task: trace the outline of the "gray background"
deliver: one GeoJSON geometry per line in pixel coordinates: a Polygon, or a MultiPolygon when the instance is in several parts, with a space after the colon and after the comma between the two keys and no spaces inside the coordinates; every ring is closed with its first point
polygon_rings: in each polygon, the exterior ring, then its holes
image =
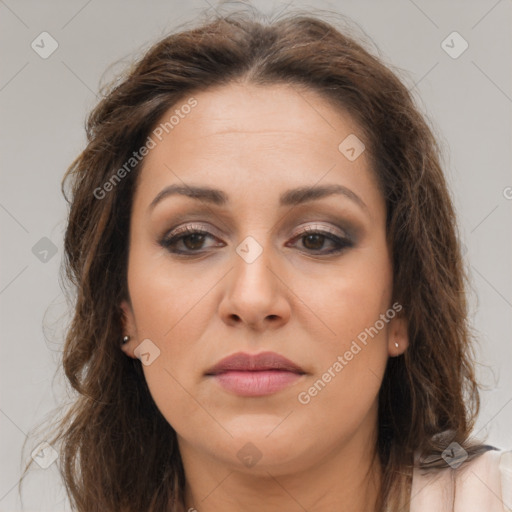
{"type": "MultiPolygon", "coordinates": [[[[36,446],[31,431],[57,404],[70,400],[63,376],[53,377],[59,361],[67,307],[58,281],[66,207],[59,185],[64,171],[85,145],[84,120],[87,112],[95,105],[100,79],[107,80],[123,66],[108,67],[117,61],[138,54],[156,39],[215,3],[164,1],[137,2],[116,0],[30,1],[0,0],[0,37],[2,64],[0,72],[1,144],[0,220],[1,234],[0,301],[1,306],[0,413],[0,512],[22,511],[16,486],[22,462],[36,446]],[[43,30],[49,32],[59,45],[52,55],[44,60],[30,46],[43,30]],[[30,436],[23,455],[21,449],[26,437],[30,436]]],[[[472,276],[471,317],[481,339],[477,349],[479,379],[487,386],[482,392],[482,410],[474,432],[498,447],[512,449],[512,340],[512,236],[511,113],[512,109],[511,0],[449,1],[404,0],[368,1],[321,1],[314,3],[256,1],[252,3],[265,13],[312,7],[343,13],[354,20],[379,49],[386,63],[393,65],[418,99],[421,109],[432,123],[445,151],[445,168],[456,205],[467,263],[472,276]],[[440,43],[455,30],[468,42],[469,48],[456,59],[446,53],[440,43]]],[[[61,511],[69,509],[54,463],[46,469],[33,469],[27,478],[23,498],[26,511],[61,511]]]]}

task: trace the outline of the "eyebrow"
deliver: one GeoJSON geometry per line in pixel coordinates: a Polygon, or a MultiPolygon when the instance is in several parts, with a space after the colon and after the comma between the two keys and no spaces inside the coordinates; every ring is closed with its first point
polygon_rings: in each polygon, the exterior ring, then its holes
{"type": "MultiPolygon", "coordinates": [[[[307,186],[291,189],[280,195],[279,202],[279,206],[295,206],[309,201],[322,199],[331,195],[336,194],[343,195],[359,206],[364,210],[368,211],[368,207],[360,197],[347,187],[337,184],[328,184],[330,185],[317,186],[311,187],[307,186]]],[[[227,194],[220,190],[201,186],[183,185],[173,184],[160,191],[147,208],[151,211],[160,201],[173,195],[180,195],[206,202],[219,206],[223,206],[229,203],[229,198],[227,194]]]]}

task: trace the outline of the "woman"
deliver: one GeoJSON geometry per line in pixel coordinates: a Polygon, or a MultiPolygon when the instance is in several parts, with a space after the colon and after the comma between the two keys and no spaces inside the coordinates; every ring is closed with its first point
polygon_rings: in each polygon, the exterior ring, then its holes
{"type": "Polygon", "coordinates": [[[65,243],[67,275],[77,291],[75,315],[65,345],[63,363],[67,377],[79,395],[50,444],[60,441],[61,470],[73,505],[77,511],[333,511],[509,510],[505,497],[511,482],[510,455],[470,438],[479,404],[464,291],[466,281],[456,229],[456,220],[433,135],[398,77],[354,40],[314,16],[294,15],[266,24],[246,14],[234,14],[167,37],[156,44],[104,98],[88,118],[88,146],[67,171],[72,187],[65,243]]]}

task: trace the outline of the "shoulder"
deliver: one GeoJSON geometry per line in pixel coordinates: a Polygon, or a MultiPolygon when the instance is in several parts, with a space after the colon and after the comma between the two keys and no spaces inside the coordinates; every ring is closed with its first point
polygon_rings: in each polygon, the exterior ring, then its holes
{"type": "Polygon", "coordinates": [[[439,512],[475,512],[479,511],[494,512],[512,512],[512,450],[491,449],[462,464],[455,463],[451,467],[434,471],[424,472],[416,466],[414,469],[411,493],[411,505],[410,512],[424,512],[432,510],[439,512]]]}

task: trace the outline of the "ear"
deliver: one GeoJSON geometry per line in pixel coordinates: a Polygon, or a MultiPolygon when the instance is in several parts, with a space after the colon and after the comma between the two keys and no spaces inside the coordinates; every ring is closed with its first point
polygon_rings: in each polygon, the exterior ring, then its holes
{"type": "Polygon", "coordinates": [[[137,359],[134,353],[135,348],[138,344],[138,338],[134,314],[131,304],[127,300],[123,300],[120,305],[122,312],[122,316],[123,332],[122,337],[129,336],[129,341],[124,343],[122,339],[120,340],[121,350],[130,357],[137,359]]]}
{"type": "Polygon", "coordinates": [[[395,357],[403,354],[409,345],[408,326],[408,321],[405,315],[396,313],[398,314],[389,322],[388,335],[388,353],[390,357],[395,357]]]}

